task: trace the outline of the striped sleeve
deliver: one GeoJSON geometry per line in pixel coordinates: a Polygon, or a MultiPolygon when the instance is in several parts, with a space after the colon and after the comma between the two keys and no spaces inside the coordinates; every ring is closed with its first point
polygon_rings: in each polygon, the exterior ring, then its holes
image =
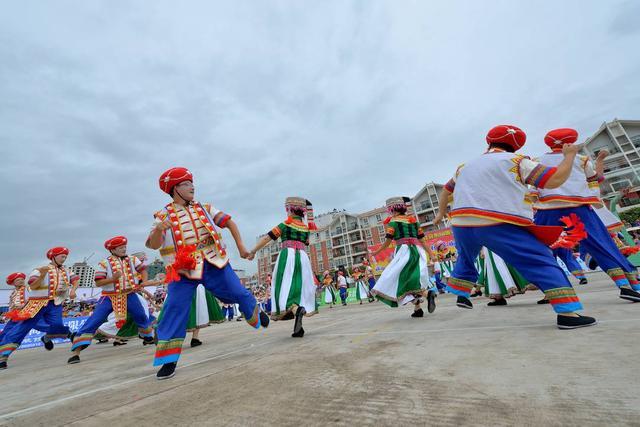
{"type": "Polygon", "coordinates": [[[40,278],[40,271],[36,269],[35,269],[30,273],[27,284],[28,283],[30,285],[40,278]]]}
{"type": "Polygon", "coordinates": [[[217,211],[219,212],[214,216],[214,221],[215,225],[223,229],[231,218],[231,216],[221,211],[217,211]]]}
{"type": "Polygon", "coordinates": [[[138,272],[141,272],[146,270],[147,268],[147,266],[144,261],[135,256],[134,257],[133,262],[135,270],[138,272]]]}
{"type": "Polygon", "coordinates": [[[385,232],[385,237],[388,239],[393,239],[395,235],[395,228],[391,223],[386,227],[385,232]]]}
{"type": "Polygon", "coordinates": [[[269,230],[268,235],[272,240],[276,240],[281,237],[285,224],[281,223],[270,231],[269,230]]]}
{"type": "Polygon", "coordinates": [[[556,172],[557,168],[553,167],[548,167],[528,158],[523,158],[519,163],[519,172],[525,184],[530,185],[536,188],[545,188],[548,181],[556,172]]]}
{"type": "Polygon", "coordinates": [[[105,260],[98,262],[98,266],[95,272],[95,280],[102,280],[107,278],[107,269],[106,262],[105,260]]]}

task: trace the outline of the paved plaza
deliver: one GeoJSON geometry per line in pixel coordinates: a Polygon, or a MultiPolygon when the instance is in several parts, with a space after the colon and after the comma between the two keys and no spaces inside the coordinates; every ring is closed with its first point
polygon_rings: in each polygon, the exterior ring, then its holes
{"type": "Polygon", "coordinates": [[[379,303],[325,309],[305,322],[306,335],[301,341],[290,337],[291,322],[272,323],[268,330],[255,331],[236,321],[206,328],[201,334],[204,345],[195,349],[185,348],[175,378],[159,382],[151,365],[153,350],[134,340],[122,348],[95,344],[81,354],[82,364],[66,366],[69,346],[60,345],[52,353],[41,349],[18,351],[9,361],[9,369],[1,373],[0,425],[46,426],[71,425],[156,426],[171,425],[277,425],[281,426],[320,425],[453,425],[458,426],[545,425],[640,425],[640,372],[637,359],[640,352],[640,305],[619,300],[616,289],[603,273],[590,275],[591,284],[577,287],[587,313],[598,318],[599,326],[571,331],[557,330],[551,307],[535,305],[541,294],[536,291],[512,298],[506,307],[486,307],[486,298],[474,299],[475,310],[458,309],[452,295],[439,296],[437,312],[422,319],[410,319],[410,308],[391,309],[379,303]]]}

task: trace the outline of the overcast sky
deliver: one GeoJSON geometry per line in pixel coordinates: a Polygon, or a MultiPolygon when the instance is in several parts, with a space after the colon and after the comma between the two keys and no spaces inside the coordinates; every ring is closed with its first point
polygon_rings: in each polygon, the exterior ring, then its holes
{"type": "MultiPolygon", "coordinates": [[[[195,174],[196,196],[231,214],[238,223],[247,245],[284,218],[283,201],[288,194],[308,197],[319,212],[341,207],[356,212],[378,207],[391,195],[414,195],[427,181],[446,182],[459,163],[484,151],[486,131],[495,124],[512,123],[527,131],[526,154],[542,153],[544,132],[554,127],[575,127],[586,138],[607,119],[640,119],[640,1],[287,1],[172,2],[4,1],[0,11],[0,177],[3,183],[0,274],[29,269],[45,263],[44,252],[53,245],[69,246],[72,262],[94,253],[93,264],[104,255],[103,240],[119,233],[129,237],[131,250],[142,250],[154,213],[169,200],[157,186],[158,175],[171,166],[186,166],[195,174]]],[[[255,271],[255,263],[240,261],[229,234],[225,233],[235,267],[255,271]]]]}

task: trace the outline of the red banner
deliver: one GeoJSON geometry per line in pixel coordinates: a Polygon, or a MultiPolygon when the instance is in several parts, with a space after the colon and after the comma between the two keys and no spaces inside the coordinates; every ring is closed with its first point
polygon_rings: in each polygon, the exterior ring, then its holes
{"type": "MultiPolygon", "coordinates": [[[[394,242],[388,248],[379,253],[376,257],[370,256],[370,262],[375,275],[377,276],[381,275],[385,267],[389,264],[393,257],[396,248],[394,242]]],[[[378,245],[369,246],[368,249],[373,252],[377,251],[383,244],[376,244],[378,245]]]]}
{"type": "Polygon", "coordinates": [[[446,228],[444,229],[436,230],[429,232],[425,233],[425,238],[426,242],[430,249],[435,251],[435,246],[436,242],[441,241],[445,243],[450,250],[455,251],[455,243],[452,232],[451,228],[446,228]]]}

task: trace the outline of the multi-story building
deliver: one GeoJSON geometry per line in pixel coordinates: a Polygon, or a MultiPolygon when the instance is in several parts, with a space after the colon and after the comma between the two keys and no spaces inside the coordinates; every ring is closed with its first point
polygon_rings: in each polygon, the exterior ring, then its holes
{"type": "MultiPolygon", "coordinates": [[[[326,270],[333,270],[343,267],[349,269],[361,265],[362,261],[367,255],[367,247],[383,243],[385,239],[385,228],[384,221],[388,216],[386,208],[380,207],[372,210],[356,214],[336,210],[316,216],[315,220],[318,230],[310,233],[310,243],[307,251],[314,271],[319,274],[326,270]]],[[[425,231],[440,228],[433,226],[433,220],[438,210],[438,195],[443,186],[439,184],[429,183],[422,188],[411,201],[415,211],[425,231]]],[[[268,275],[273,271],[281,246],[279,240],[270,243],[257,253],[258,273],[258,280],[263,283],[268,275]]]]}
{"type": "Polygon", "coordinates": [[[603,123],[595,133],[585,141],[584,151],[594,158],[601,150],[605,149],[610,153],[604,164],[605,168],[604,172],[605,180],[601,185],[601,192],[604,199],[611,199],[619,192],[623,192],[624,197],[620,201],[620,211],[627,210],[640,204],[640,120],[615,120],[603,123]]]}
{"type": "Polygon", "coordinates": [[[79,278],[79,286],[88,288],[95,286],[95,268],[87,263],[86,260],[82,262],[77,262],[72,265],[71,269],[79,278]]]}
{"type": "Polygon", "coordinates": [[[436,226],[433,223],[439,209],[439,196],[444,186],[441,184],[437,184],[432,182],[427,184],[413,197],[412,201],[413,207],[421,226],[425,232],[443,228],[443,224],[436,226]]]}

